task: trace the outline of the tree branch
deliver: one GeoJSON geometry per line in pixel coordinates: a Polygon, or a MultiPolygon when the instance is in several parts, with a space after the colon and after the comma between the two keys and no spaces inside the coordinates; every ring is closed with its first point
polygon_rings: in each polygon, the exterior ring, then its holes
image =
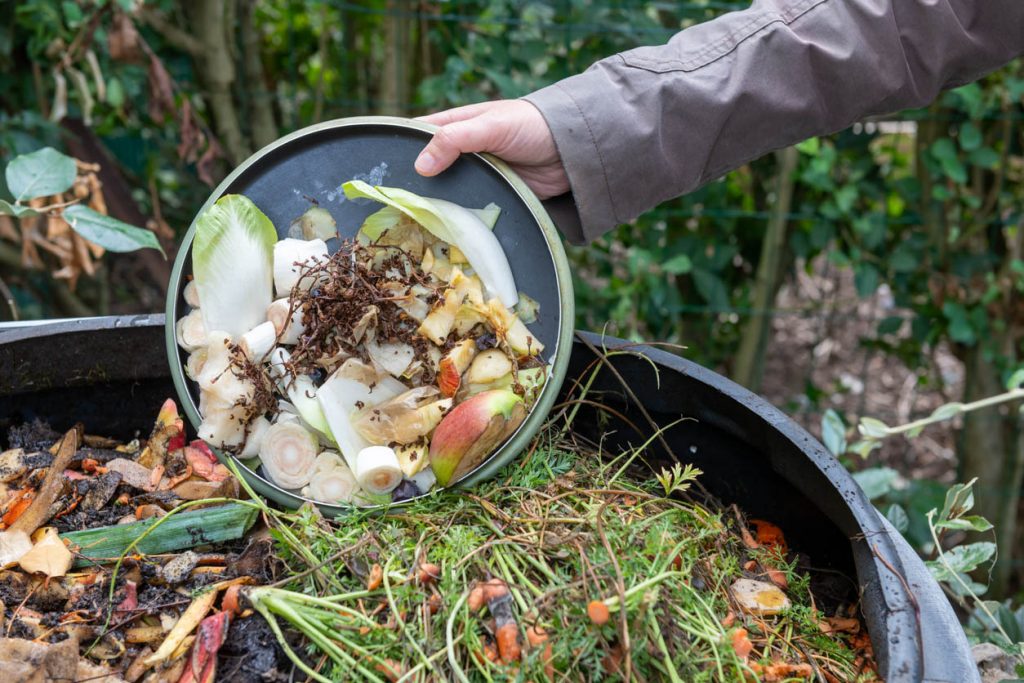
{"type": "Polygon", "coordinates": [[[179,28],[171,22],[161,13],[142,5],[137,11],[137,15],[140,20],[152,28],[164,38],[169,44],[193,57],[199,56],[202,52],[202,43],[187,32],[179,28]]]}

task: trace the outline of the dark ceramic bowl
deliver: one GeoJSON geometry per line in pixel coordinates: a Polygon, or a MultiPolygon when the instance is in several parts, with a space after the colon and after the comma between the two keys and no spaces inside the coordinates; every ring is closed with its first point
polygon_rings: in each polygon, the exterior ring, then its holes
{"type": "MultiPolygon", "coordinates": [[[[490,477],[513,459],[540,429],[565,377],[570,352],[574,315],[574,301],[569,266],[559,237],[547,212],[526,184],[501,161],[486,155],[464,155],[442,175],[427,179],[414,172],[413,163],[435,128],[419,121],[388,117],[358,117],[325,122],[295,132],[262,149],[239,166],[213,191],[200,213],[225,194],[243,194],[253,201],[274,223],[283,239],[292,220],[308,209],[311,196],[336,219],[341,237],[353,237],[366,216],[382,206],[367,200],[346,200],[339,185],[357,177],[373,184],[401,187],[422,195],[442,198],[465,206],[482,207],[493,201],[503,209],[494,231],[509,260],[518,288],[540,303],[538,320],[528,327],[544,345],[550,372],[545,387],[523,424],[502,447],[457,484],[463,487],[490,477]]],[[[191,248],[195,231],[194,220],[175,259],[166,306],[165,342],[173,380],[183,409],[193,426],[199,426],[198,386],[186,376],[184,366],[187,355],[176,345],[174,325],[187,309],[182,293],[192,269],[191,248]]],[[[296,507],[308,501],[294,490],[282,489],[257,471],[238,463],[243,474],[256,491],[286,507],[296,507]]],[[[318,504],[329,516],[346,511],[346,506],[318,504]]]]}

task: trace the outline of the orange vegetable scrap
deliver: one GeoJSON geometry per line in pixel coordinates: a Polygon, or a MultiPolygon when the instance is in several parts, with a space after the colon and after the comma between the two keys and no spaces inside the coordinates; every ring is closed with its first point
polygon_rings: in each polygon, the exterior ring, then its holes
{"type": "Polygon", "coordinates": [[[602,626],[608,622],[610,618],[610,612],[606,604],[603,601],[595,600],[589,603],[587,607],[587,613],[589,618],[592,623],[598,626],[602,626]]]}
{"type": "Polygon", "coordinates": [[[788,551],[788,549],[783,532],[778,526],[770,522],[758,519],[751,519],[750,522],[756,529],[756,539],[759,544],[770,549],[777,550],[781,555],[785,555],[788,551]]]}
{"type": "Polygon", "coordinates": [[[383,573],[382,567],[378,564],[374,564],[371,568],[367,583],[367,590],[373,591],[377,589],[382,585],[383,573]]]}
{"type": "Polygon", "coordinates": [[[738,628],[731,633],[731,644],[733,649],[737,656],[744,660],[749,656],[753,649],[753,644],[750,640],[746,629],[738,628]]]}

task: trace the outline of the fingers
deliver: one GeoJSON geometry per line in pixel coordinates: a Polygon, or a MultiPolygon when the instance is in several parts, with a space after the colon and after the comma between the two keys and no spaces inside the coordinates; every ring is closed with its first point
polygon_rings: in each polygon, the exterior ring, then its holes
{"type": "Polygon", "coordinates": [[[418,157],[415,163],[415,168],[421,175],[430,176],[436,175],[449,167],[461,153],[470,152],[492,151],[495,142],[503,134],[496,126],[494,121],[488,121],[488,117],[476,116],[444,125],[436,132],[431,140],[418,157]]]}
{"type": "Polygon", "coordinates": [[[438,112],[417,118],[417,120],[436,125],[441,126],[471,118],[487,111],[496,105],[500,102],[484,102],[480,103],[462,106],[438,112]]]}

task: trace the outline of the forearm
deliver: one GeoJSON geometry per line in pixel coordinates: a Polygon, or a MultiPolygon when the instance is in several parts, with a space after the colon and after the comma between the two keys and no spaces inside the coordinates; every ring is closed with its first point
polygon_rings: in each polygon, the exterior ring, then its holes
{"type": "Polygon", "coordinates": [[[812,136],[836,131],[865,116],[926,104],[942,89],[972,81],[1024,52],[1024,0],[770,0],[683,31],[664,46],[639,48],[598,62],[582,73],[526,97],[541,111],[551,129],[570,181],[585,240],[591,239],[664,200],[683,194],[765,153],[812,136]]]}

